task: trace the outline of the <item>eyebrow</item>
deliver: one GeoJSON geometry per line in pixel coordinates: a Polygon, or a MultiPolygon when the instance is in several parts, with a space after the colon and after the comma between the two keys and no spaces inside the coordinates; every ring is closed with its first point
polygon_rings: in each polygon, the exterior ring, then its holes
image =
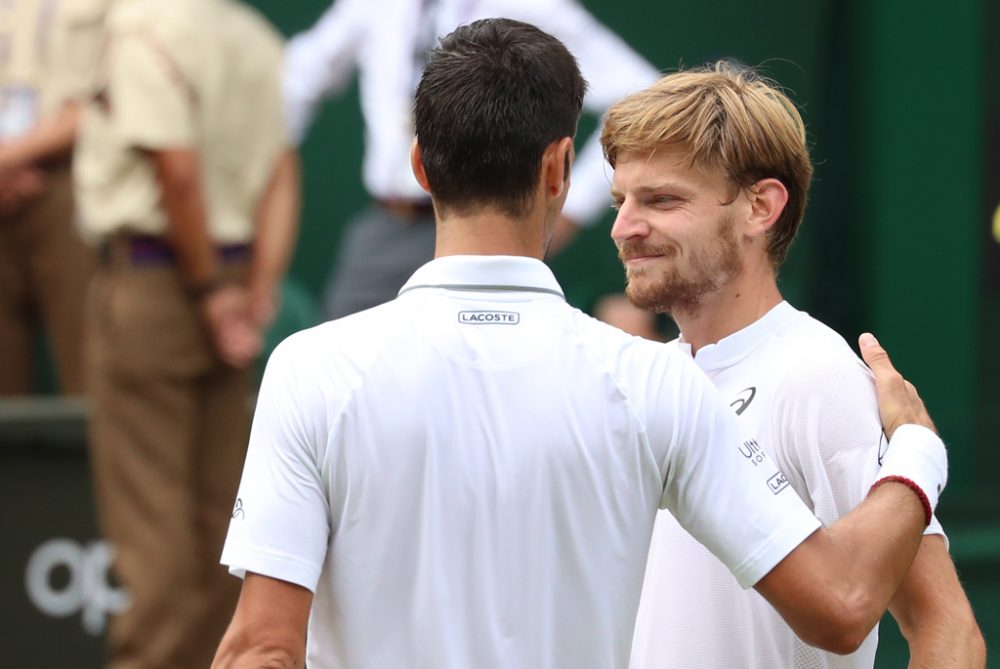
{"type": "MultiPolygon", "coordinates": [[[[680,191],[687,192],[691,190],[691,187],[669,181],[657,183],[656,184],[639,186],[633,190],[636,192],[642,194],[667,190],[668,191],[680,191]]],[[[622,195],[613,185],[610,192],[612,196],[622,195]]]]}

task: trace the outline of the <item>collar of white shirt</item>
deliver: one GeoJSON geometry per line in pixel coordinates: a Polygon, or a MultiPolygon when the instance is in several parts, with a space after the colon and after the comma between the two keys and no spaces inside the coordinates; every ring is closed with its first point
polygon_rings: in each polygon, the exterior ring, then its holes
{"type": "Polygon", "coordinates": [[[542,261],[532,258],[516,256],[445,256],[433,260],[420,267],[403,286],[399,292],[400,296],[411,290],[431,288],[464,291],[496,291],[546,293],[566,299],[562,290],[551,271],[542,261]]]}
{"type": "MultiPolygon", "coordinates": [[[[802,313],[783,300],[757,320],[740,330],[723,338],[719,342],[702,347],[694,357],[695,362],[704,370],[708,371],[725,368],[734,364],[754,350],[780,328],[802,313]]],[[[678,339],[678,348],[691,356],[691,345],[678,339]]]]}

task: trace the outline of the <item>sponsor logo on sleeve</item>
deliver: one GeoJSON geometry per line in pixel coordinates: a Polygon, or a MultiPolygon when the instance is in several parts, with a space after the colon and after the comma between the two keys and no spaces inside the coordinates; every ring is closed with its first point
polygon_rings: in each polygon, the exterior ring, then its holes
{"type": "Polygon", "coordinates": [[[742,443],[739,449],[744,458],[756,467],[767,459],[767,455],[759,444],[756,439],[750,439],[742,443]]]}
{"type": "Polygon", "coordinates": [[[785,475],[779,471],[768,479],[768,488],[776,495],[789,486],[789,483],[785,475]]]}
{"type": "Polygon", "coordinates": [[[738,416],[742,414],[749,406],[756,394],[756,387],[749,387],[739,392],[735,400],[730,405],[738,416]]]}
{"type": "Polygon", "coordinates": [[[458,321],[463,324],[478,325],[515,325],[519,323],[521,315],[517,312],[476,310],[477,311],[460,311],[458,314],[458,321]]]}
{"type": "Polygon", "coordinates": [[[241,520],[245,518],[245,511],[244,511],[242,499],[238,497],[236,500],[232,514],[232,518],[241,520]]]}

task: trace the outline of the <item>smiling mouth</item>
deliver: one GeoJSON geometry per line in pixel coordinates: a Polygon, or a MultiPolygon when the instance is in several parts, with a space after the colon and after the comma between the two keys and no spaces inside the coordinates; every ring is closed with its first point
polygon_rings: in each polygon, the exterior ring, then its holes
{"type": "Polygon", "coordinates": [[[626,243],[619,250],[619,258],[626,267],[638,267],[658,260],[676,255],[674,249],[667,245],[648,246],[637,244],[632,244],[626,243]]]}

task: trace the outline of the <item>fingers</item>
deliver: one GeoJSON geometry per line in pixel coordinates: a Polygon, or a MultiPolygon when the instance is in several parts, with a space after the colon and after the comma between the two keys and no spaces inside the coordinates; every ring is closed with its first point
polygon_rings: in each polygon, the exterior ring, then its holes
{"type": "Polygon", "coordinates": [[[863,358],[875,375],[876,392],[884,430],[887,437],[891,438],[897,427],[903,424],[917,424],[936,430],[915,387],[907,381],[902,376],[894,367],[886,351],[872,334],[864,333],[859,338],[859,346],[863,358]]]}
{"type": "Polygon", "coordinates": [[[880,370],[884,373],[892,372],[896,372],[885,349],[881,346],[876,338],[870,333],[862,333],[859,338],[859,347],[863,358],[866,363],[877,375],[880,370]]]}
{"type": "Polygon", "coordinates": [[[911,382],[904,380],[907,390],[911,405],[915,408],[915,413],[920,423],[928,427],[933,431],[938,432],[930,416],[921,397],[920,397],[916,388],[911,382]]]}
{"type": "Polygon", "coordinates": [[[216,350],[223,362],[235,368],[247,368],[260,353],[263,347],[263,338],[261,330],[251,318],[249,298],[245,289],[235,285],[222,287],[206,297],[203,303],[203,313],[212,335],[216,350]]]}

